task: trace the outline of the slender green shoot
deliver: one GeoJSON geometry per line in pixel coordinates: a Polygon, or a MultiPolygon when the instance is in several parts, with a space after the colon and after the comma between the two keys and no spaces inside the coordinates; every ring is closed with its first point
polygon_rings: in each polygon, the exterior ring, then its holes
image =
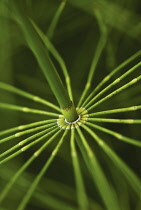
{"type": "Polygon", "coordinates": [[[88,209],[88,201],[87,194],[86,194],[83,180],[80,167],[78,158],[75,144],[75,131],[73,128],[71,131],[71,141],[70,141],[72,161],[74,170],[75,180],[76,186],[77,196],[79,207],[80,210],[84,210],[88,209]]]}
{"type": "MultiPolygon", "coordinates": [[[[75,204],[70,205],[68,202],[69,199],[72,204],[74,200],[75,202],[75,197],[73,196],[74,192],[73,188],[71,186],[67,186],[61,183],[54,180],[49,179],[45,177],[41,183],[42,184],[38,186],[37,191],[33,194],[33,198],[35,202],[34,204],[36,205],[39,201],[41,204],[42,205],[47,206],[54,209],[59,210],[75,210],[77,209],[75,204]],[[48,188],[47,190],[43,189],[43,186],[48,186],[48,188]],[[52,195],[52,191],[54,193],[55,191],[55,194],[52,195]],[[65,197],[65,201],[62,200],[64,200],[63,198],[65,197]],[[69,194],[65,192],[70,192],[69,194]],[[58,186],[57,190],[56,187],[56,186],[58,186]],[[60,190],[61,188],[61,192],[60,190]]],[[[26,191],[26,190],[29,186],[32,180],[28,175],[27,177],[27,173],[26,170],[25,172],[23,171],[21,176],[20,175],[15,178],[15,182],[16,182],[14,187],[19,190],[21,187],[25,193],[26,191]],[[19,176],[20,176],[20,178],[18,178],[19,176]]],[[[8,169],[2,171],[2,173],[0,173],[0,178],[5,180],[7,184],[6,183],[6,188],[8,184],[9,185],[15,175],[15,173],[13,176],[13,174],[10,167],[6,168],[8,169]]],[[[0,203],[1,207],[3,205],[1,204],[4,199],[5,199],[6,202],[6,199],[7,193],[2,200],[0,199],[0,203]]],[[[8,193],[10,193],[10,189],[11,189],[13,185],[9,188],[8,193]]],[[[25,171],[26,169],[27,167],[25,165],[25,171]]],[[[2,195],[4,191],[3,189],[2,193],[2,195]]],[[[0,198],[1,198],[1,194],[0,193],[0,198]]],[[[20,170],[19,168],[18,172],[20,170]]],[[[26,164],[25,162],[24,165],[26,164]]]]}
{"type": "Polygon", "coordinates": [[[62,1],[59,6],[53,18],[52,19],[52,20],[49,27],[47,31],[47,35],[50,40],[52,38],[56,27],[60,17],[65,7],[67,1],[66,0],[62,0],[62,1]]]}
{"type": "Polygon", "coordinates": [[[11,147],[1,154],[0,153],[0,158],[2,158],[2,157],[7,155],[12,152],[16,149],[22,146],[23,148],[23,145],[27,144],[29,141],[32,141],[38,137],[39,137],[45,134],[50,132],[51,131],[57,127],[55,126],[51,126],[47,129],[46,127],[46,129],[42,131],[37,133],[37,134],[32,135],[29,137],[21,141],[17,144],[15,146],[11,147]]]}
{"type": "Polygon", "coordinates": [[[112,71],[111,72],[111,73],[106,76],[97,86],[91,93],[88,97],[84,102],[82,106],[85,106],[92,98],[99,89],[107,82],[111,79],[114,74],[115,74],[123,68],[134,60],[141,55],[141,50],[139,51],[127,59],[112,71]]]}
{"type": "Polygon", "coordinates": [[[101,55],[102,55],[102,53],[106,44],[107,38],[107,33],[105,25],[103,22],[102,18],[99,12],[97,11],[95,11],[95,13],[99,26],[101,34],[98,44],[93,57],[91,65],[89,72],[87,81],[85,87],[78,104],[78,107],[81,106],[82,103],[84,99],[85,98],[88,91],[90,89],[92,80],[98,63],[101,55]]]}
{"type": "Polygon", "coordinates": [[[107,210],[111,210],[112,209],[116,210],[120,210],[119,203],[118,205],[117,197],[114,191],[111,186],[110,186],[104,173],[101,168],[101,167],[98,162],[93,152],[87,142],[87,141],[79,127],[77,130],[80,137],[80,141],[79,146],[89,171],[90,171],[91,174],[95,184],[97,187],[105,205],[107,210]]]}
{"type": "Polygon", "coordinates": [[[58,114],[54,113],[55,112],[51,112],[43,111],[38,109],[34,109],[27,107],[19,106],[11,104],[5,103],[0,103],[0,109],[5,109],[19,111],[26,113],[30,113],[35,114],[44,115],[54,117],[58,117],[58,114]]]}
{"type": "Polygon", "coordinates": [[[117,167],[118,167],[128,181],[129,183],[132,187],[139,197],[140,197],[141,193],[141,181],[139,179],[129,167],[123,162],[109,146],[97,135],[90,129],[87,126],[83,125],[82,125],[87,131],[94,139],[104,151],[107,155],[112,161],[115,165],[117,167]]]}
{"type": "Polygon", "coordinates": [[[141,80],[141,75],[136,78],[132,79],[132,80],[121,87],[117,89],[100,100],[87,109],[89,111],[94,108],[98,105],[110,98],[122,91],[126,89],[140,80],[141,80]]]}
{"type": "Polygon", "coordinates": [[[23,166],[16,172],[12,178],[7,184],[3,190],[0,195],[0,205],[5,198],[13,185],[18,179],[18,178],[22,173],[23,172],[24,172],[27,167],[31,164],[36,157],[34,154],[27,160],[29,161],[25,162],[23,166]]]}
{"type": "Polygon", "coordinates": [[[138,147],[141,147],[141,142],[138,140],[131,138],[125,136],[119,133],[103,127],[98,125],[87,122],[87,126],[88,124],[89,126],[101,131],[105,133],[107,133],[113,136],[117,139],[126,143],[128,143],[138,147]]]}
{"type": "MultiPolygon", "coordinates": [[[[47,170],[50,165],[54,159],[60,148],[62,144],[67,133],[67,131],[65,131],[63,135],[62,136],[62,137],[59,142],[55,148],[52,152],[51,156],[50,157],[44,165],[40,172],[38,174],[33,182],[30,187],[23,199],[19,206],[18,206],[17,210],[21,210],[25,208],[27,203],[31,197],[33,193],[35,190],[35,189],[39,183],[39,182],[43,176],[44,174],[47,170]]],[[[40,153],[40,149],[37,153],[37,154],[40,153]]],[[[61,131],[62,130],[59,130],[59,134],[61,131]]],[[[50,141],[52,139],[51,137],[50,141]]],[[[46,147],[46,145],[43,146],[46,147]]]]}
{"type": "Polygon", "coordinates": [[[24,135],[29,134],[33,132],[42,130],[47,128],[50,127],[54,126],[56,123],[54,122],[55,123],[50,123],[46,125],[38,126],[39,127],[29,129],[24,131],[18,132],[14,134],[4,138],[0,140],[0,144],[4,143],[10,140],[20,137],[24,135]]]}
{"type": "Polygon", "coordinates": [[[8,183],[0,195],[0,204],[3,201],[6,196],[13,185],[18,179],[18,178],[26,169],[41,153],[42,152],[43,152],[46,147],[47,149],[47,145],[48,147],[49,145],[54,139],[54,137],[51,138],[45,143],[28,159],[27,162],[25,162],[23,166],[19,169],[8,183]]]}
{"type": "Polygon", "coordinates": [[[111,88],[117,84],[126,77],[141,66],[141,62],[140,62],[137,64],[122,75],[109,85],[97,94],[93,99],[88,102],[90,103],[87,103],[86,107],[90,106],[90,104],[94,103],[94,101],[102,95],[104,94],[102,93],[104,93],[111,88]]]}
{"type": "Polygon", "coordinates": [[[116,113],[120,113],[124,112],[135,111],[141,109],[141,105],[137,106],[134,106],[123,108],[116,109],[103,111],[97,112],[90,114],[89,115],[90,118],[94,116],[101,115],[109,114],[116,113]]]}
{"type": "MultiPolygon", "coordinates": [[[[47,131],[47,134],[43,135],[42,137],[38,138],[32,142],[23,147],[19,150],[10,155],[6,158],[1,161],[0,160],[0,165],[10,160],[11,159],[12,159],[23,152],[30,148],[32,146],[39,142],[50,135],[58,130],[58,127],[56,126],[57,127],[55,130],[53,126],[52,130],[48,133],[47,131]]],[[[59,133],[57,132],[55,135],[56,135],[59,133]]],[[[26,139],[26,141],[28,140],[30,139],[26,139]]]]}
{"type": "Polygon", "coordinates": [[[37,96],[22,90],[20,90],[20,89],[8,84],[1,82],[0,83],[0,89],[1,89],[17,94],[26,98],[28,98],[32,100],[33,101],[43,104],[52,108],[60,112],[60,108],[44,99],[41,98],[37,96]]]}
{"type": "Polygon", "coordinates": [[[141,124],[141,120],[135,119],[116,119],[102,118],[89,118],[89,121],[94,122],[103,122],[114,123],[118,123],[133,124],[141,124]]]}
{"type": "Polygon", "coordinates": [[[39,126],[45,124],[52,123],[56,121],[56,119],[52,119],[54,120],[45,120],[39,121],[32,123],[22,125],[18,126],[8,129],[1,131],[0,132],[0,136],[8,134],[12,132],[19,131],[29,128],[31,128],[35,126],[39,126]]]}

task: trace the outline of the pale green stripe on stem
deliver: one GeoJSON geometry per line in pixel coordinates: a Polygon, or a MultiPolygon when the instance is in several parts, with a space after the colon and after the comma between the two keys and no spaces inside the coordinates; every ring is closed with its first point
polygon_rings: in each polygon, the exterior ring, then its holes
{"type": "Polygon", "coordinates": [[[78,202],[79,208],[80,210],[84,210],[88,209],[88,202],[87,193],[86,195],[84,184],[82,175],[80,167],[78,158],[75,144],[75,129],[72,129],[71,132],[71,139],[70,141],[71,153],[73,166],[75,179],[77,195],[78,202]]]}
{"type": "Polygon", "coordinates": [[[118,113],[124,112],[135,111],[141,109],[141,105],[137,106],[135,106],[123,108],[116,109],[103,111],[97,112],[90,114],[89,115],[90,118],[94,116],[107,114],[118,113]]]}
{"type": "Polygon", "coordinates": [[[89,101],[90,102],[86,104],[86,107],[88,107],[98,98],[104,94],[104,93],[117,84],[122,80],[128,76],[130,74],[141,66],[141,62],[140,62],[137,64],[122,75],[110,84],[96,95],[93,99],[89,101]]]}
{"type": "MultiPolygon", "coordinates": [[[[36,188],[44,174],[47,170],[50,165],[54,159],[60,148],[64,140],[65,136],[67,133],[67,131],[65,131],[62,137],[57,145],[54,150],[53,150],[51,155],[47,161],[44,165],[40,172],[39,172],[37,176],[29,188],[29,189],[24,197],[22,201],[18,207],[17,210],[23,210],[26,206],[27,203],[31,197],[36,188]]],[[[61,131],[60,129],[58,133],[62,132],[61,131]]],[[[43,146],[46,147],[46,145],[43,146]]],[[[53,140],[53,137],[52,138],[53,140]]]]}
{"type": "Polygon", "coordinates": [[[106,76],[97,86],[91,93],[85,101],[84,100],[83,106],[85,106],[91,99],[100,88],[108,81],[112,78],[112,76],[122,69],[124,67],[134,60],[135,59],[141,55],[141,50],[139,51],[127,59],[112,71],[111,72],[111,73],[106,76]]]}
{"type": "MultiPolygon", "coordinates": [[[[92,150],[88,144],[88,143],[79,127],[77,130],[80,137],[79,144],[79,146],[89,171],[90,171],[91,174],[94,182],[98,189],[102,199],[105,205],[107,210],[111,210],[112,209],[116,210],[120,210],[119,203],[118,205],[117,197],[114,191],[114,190],[109,184],[106,177],[99,164],[92,150]]],[[[87,127],[85,126],[81,125],[85,128],[87,127]]]]}
{"type": "Polygon", "coordinates": [[[114,91],[103,98],[87,109],[89,111],[97,106],[103,102],[117,94],[122,91],[126,89],[140,80],[141,80],[141,75],[139,76],[136,78],[135,78],[126,84],[119,88],[114,91]]]}
{"type": "Polygon", "coordinates": [[[0,83],[0,89],[6,90],[13,93],[17,94],[26,98],[28,98],[32,100],[33,101],[43,104],[52,108],[60,112],[60,108],[49,102],[48,101],[37,96],[22,90],[20,90],[20,89],[8,84],[1,82],[0,83]]]}
{"type": "Polygon", "coordinates": [[[27,113],[37,114],[50,116],[53,117],[58,117],[58,114],[51,112],[44,111],[42,110],[34,109],[27,107],[19,106],[11,104],[5,103],[0,103],[0,109],[7,109],[11,110],[20,111],[27,113]]]}
{"type": "Polygon", "coordinates": [[[87,122],[86,124],[105,133],[107,133],[113,136],[117,139],[126,143],[132,144],[132,145],[136,146],[141,147],[141,141],[131,138],[125,136],[121,134],[111,130],[98,125],[97,125],[87,122]]]}
{"type": "Polygon", "coordinates": [[[141,182],[140,180],[132,170],[123,162],[109,146],[100,138],[90,129],[87,126],[83,125],[82,125],[84,129],[86,129],[88,132],[94,139],[104,151],[111,160],[115,165],[115,166],[119,168],[123,175],[125,176],[126,180],[128,180],[129,183],[132,187],[139,197],[140,197],[141,193],[141,182]]]}

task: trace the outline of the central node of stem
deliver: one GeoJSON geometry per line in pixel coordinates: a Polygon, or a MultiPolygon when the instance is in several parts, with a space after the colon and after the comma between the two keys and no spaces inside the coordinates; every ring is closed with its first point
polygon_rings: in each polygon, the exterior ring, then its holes
{"type": "Polygon", "coordinates": [[[72,125],[70,124],[74,124],[78,122],[81,118],[80,114],[79,116],[78,114],[78,119],[77,120],[73,122],[68,122],[65,118],[65,121],[66,123],[72,125]]]}
{"type": "Polygon", "coordinates": [[[71,102],[69,106],[66,108],[61,108],[62,113],[65,118],[67,121],[68,122],[73,122],[77,120],[78,118],[78,114],[75,107],[73,103],[71,102]]]}
{"type": "Polygon", "coordinates": [[[87,121],[88,117],[88,113],[86,109],[84,108],[76,108],[77,116],[78,116],[76,120],[72,121],[68,121],[65,117],[64,115],[59,115],[59,117],[57,121],[58,126],[62,129],[71,129],[79,127],[79,126],[87,121]]]}

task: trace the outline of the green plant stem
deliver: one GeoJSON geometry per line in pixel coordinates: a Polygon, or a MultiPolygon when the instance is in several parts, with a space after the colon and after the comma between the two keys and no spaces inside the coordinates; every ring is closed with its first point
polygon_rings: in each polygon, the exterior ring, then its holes
{"type": "Polygon", "coordinates": [[[12,6],[14,10],[16,19],[20,26],[24,34],[26,40],[29,46],[33,52],[50,86],[62,110],[67,109],[67,112],[63,112],[65,118],[70,122],[75,121],[78,117],[78,115],[75,108],[70,99],[66,90],[63,85],[61,80],[50,58],[48,53],[48,49],[46,47],[38,34],[28,18],[24,15],[24,13],[17,2],[18,1],[12,1],[12,6]],[[69,118],[70,114],[68,114],[69,110],[71,113],[71,118],[69,118]]]}
{"type": "Polygon", "coordinates": [[[44,34],[35,23],[34,21],[30,19],[31,22],[36,31],[46,46],[47,48],[57,61],[61,68],[65,78],[67,88],[70,99],[73,101],[73,97],[72,92],[70,79],[66,65],[63,59],[59,53],[55,48],[47,36],[44,35],[44,34]]]}
{"type": "Polygon", "coordinates": [[[75,179],[76,184],[77,196],[79,207],[80,210],[84,210],[88,209],[88,200],[86,192],[84,185],[83,178],[81,172],[79,161],[76,148],[75,143],[75,129],[72,129],[71,132],[71,139],[70,141],[71,153],[73,166],[75,179]]]}

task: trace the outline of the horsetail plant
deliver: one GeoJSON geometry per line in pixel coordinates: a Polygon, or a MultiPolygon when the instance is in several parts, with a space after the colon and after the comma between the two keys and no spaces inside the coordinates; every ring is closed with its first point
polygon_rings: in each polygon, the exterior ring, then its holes
{"type": "MultiPolygon", "coordinates": [[[[0,203],[1,209],[18,210],[30,209],[81,210],[127,210],[134,209],[139,210],[141,206],[140,198],[141,194],[141,182],[139,176],[116,154],[114,145],[125,143],[140,150],[141,145],[141,141],[127,136],[121,132],[114,131],[115,124],[124,126],[136,126],[141,123],[141,119],[129,118],[130,113],[138,112],[141,108],[141,104],[136,104],[129,106],[127,102],[125,107],[118,106],[111,108],[110,101],[117,103],[113,99],[119,96],[119,93],[130,93],[130,87],[137,85],[141,79],[140,71],[141,65],[140,61],[124,72],[124,68],[136,61],[141,55],[141,50],[137,52],[109,73],[95,87],[93,80],[97,71],[97,67],[101,57],[108,43],[108,30],[101,13],[98,9],[93,11],[99,27],[100,37],[92,59],[85,86],[82,92],[77,106],[74,105],[75,98],[71,86],[71,81],[73,87],[73,78],[70,78],[65,62],[51,41],[55,30],[65,8],[67,1],[62,1],[57,10],[48,29],[46,34],[39,28],[34,20],[28,16],[22,7],[23,2],[14,0],[8,2],[5,0],[3,4],[7,5],[12,19],[18,26],[21,30],[26,42],[26,46],[31,50],[35,57],[57,100],[56,104],[19,88],[1,81],[0,84],[0,91],[4,91],[21,97],[27,99],[40,107],[45,106],[46,110],[19,105],[12,104],[0,101],[0,110],[20,112],[28,116],[37,115],[39,120],[25,124],[21,124],[17,126],[4,130],[0,131],[0,142],[1,146],[0,163],[0,174],[1,182],[0,203]],[[60,66],[66,82],[66,86],[62,83],[61,76],[56,69],[56,62],[60,66]],[[72,165],[74,175],[75,187],[69,179],[72,165]],[[38,169],[34,175],[34,169],[30,171],[32,165],[38,169]],[[58,181],[60,176],[65,180],[65,172],[67,177],[65,181],[58,181]],[[49,178],[50,170],[53,170],[51,179],[49,178]],[[120,114],[127,118],[115,117],[120,114]],[[23,161],[19,160],[23,153],[24,155],[23,161]],[[138,75],[134,78],[133,75],[138,71],[138,75]],[[58,173],[64,166],[63,173],[58,173]],[[111,118],[103,117],[110,114],[111,118]],[[56,169],[53,166],[57,160],[56,169]],[[53,178],[56,172],[58,177],[53,178]],[[10,203],[7,203],[7,199],[10,199],[10,203]],[[108,107],[104,105],[109,102],[108,107]],[[116,73],[118,75],[115,80],[116,73]]],[[[29,2],[24,5],[31,6],[29,2]]]]}

